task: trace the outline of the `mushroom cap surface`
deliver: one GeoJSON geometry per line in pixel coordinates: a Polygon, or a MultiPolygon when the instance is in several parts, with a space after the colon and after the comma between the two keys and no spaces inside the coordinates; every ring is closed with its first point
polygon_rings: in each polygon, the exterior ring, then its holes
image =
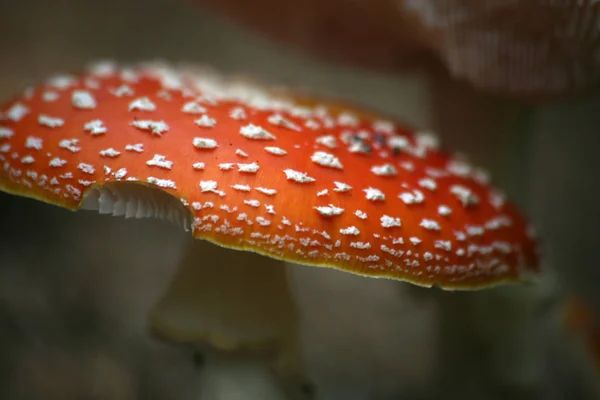
{"type": "MultiPolygon", "coordinates": [[[[505,196],[489,184],[488,174],[464,160],[442,151],[434,134],[416,131],[369,111],[316,99],[295,101],[291,91],[286,95],[235,80],[223,79],[206,69],[176,68],[163,64],[140,64],[128,67],[100,62],[78,75],[54,77],[0,106],[0,189],[10,193],[31,197],[69,209],[100,208],[104,185],[118,187],[120,182],[135,183],[158,189],[180,200],[191,216],[192,235],[227,247],[255,252],[295,263],[330,267],[366,276],[392,278],[426,286],[434,285],[449,289],[475,289],[503,282],[525,280],[539,272],[539,263],[535,240],[526,221],[505,196]]],[[[109,209],[126,207],[117,194],[109,209]]]]}

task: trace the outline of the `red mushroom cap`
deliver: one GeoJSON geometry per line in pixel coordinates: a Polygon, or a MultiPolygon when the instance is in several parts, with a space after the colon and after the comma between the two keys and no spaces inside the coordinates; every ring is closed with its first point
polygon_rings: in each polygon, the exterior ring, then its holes
{"type": "Polygon", "coordinates": [[[538,258],[528,225],[515,208],[489,184],[486,173],[439,149],[435,136],[410,130],[390,120],[379,120],[369,114],[335,105],[307,106],[245,84],[233,83],[204,72],[179,70],[148,64],[123,69],[111,64],[100,64],[80,75],[56,77],[32,89],[0,108],[4,116],[0,121],[0,189],[76,210],[103,184],[129,181],[153,186],[179,199],[193,216],[193,235],[224,246],[247,250],[298,263],[330,267],[363,275],[405,280],[419,285],[471,289],[506,281],[520,281],[538,272],[538,258]]]}

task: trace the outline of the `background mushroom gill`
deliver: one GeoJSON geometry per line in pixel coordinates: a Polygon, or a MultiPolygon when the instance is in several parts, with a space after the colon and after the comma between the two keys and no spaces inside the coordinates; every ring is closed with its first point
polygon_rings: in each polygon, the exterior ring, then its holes
{"type": "MultiPolygon", "coordinates": [[[[531,108],[477,92],[439,72],[428,84],[421,74],[383,75],[316,62],[281,46],[277,46],[223,23],[185,1],[105,1],[100,9],[89,2],[27,0],[8,4],[0,14],[3,32],[0,49],[5,56],[1,66],[0,91],[4,97],[20,89],[23,81],[57,71],[76,69],[96,58],[108,55],[125,61],[159,56],[175,60],[209,61],[226,70],[246,72],[268,80],[278,80],[375,107],[418,126],[435,127],[449,147],[461,149],[492,170],[497,182],[533,212],[550,248],[549,261],[573,287],[582,289],[592,300],[597,290],[594,234],[599,222],[595,202],[597,189],[589,183],[596,172],[595,153],[598,147],[598,95],[531,108]],[[529,159],[532,143],[537,150],[529,159]]],[[[37,393],[51,394],[35,376],[40,371],[28,365],[50,365],[73,393],[88,393],[94,382],[93,349],[113,359],[135,377],[120,386],[133,385],[140,398],[169,398],[194,390],[197,376],[191,369],[186,352],[139,341],[145,334],[142,318],[152,296],[167,282],[166,260],[176,257],[185,234],[175,227],[151,221],[124,221],[92,215],[72,214],[1,196],[0,227],[2,234],[2,321],[9,321],[2,328],[3,347],[11,357],[2,357],[4,381],[13,383],[2,388],[10,399],[37,393]],[[70,324],[83,314],[111,333],[83,332],[70,324]],[[69,374],[75,368],[92,376],[89,381],[76,388],[69,374]],[[55,358],[49,348],[66,355],[62,363],[42,363],[55,358]],[[42,342],[32,332],[49,333],[42,342]],[[81,347],[66,344],[78,337],[81,347]],[[73,308],[71,298],[76,298],[81,309],[73,308]],[[41,348],[29,345],[36,340],[41,348]]],[[[318,335],[307,335],[310,356],[325,393],[343,396],[406,392],[408,381],[427,384],[433,374],[438,346],[434,333],[437,322],[436,306],[418,289],[416,297],[395,286],[374,282],[367,285],[332,274],[317,277],[306,270],[297,270],[298,280],[312,283],[297,291],[307,300],[306,320],[318,327],[318,335]],[[363,302],[350,295],[360,291],[363,302]]],[[[511,352],[500,346],[503,331],[491,342],[455,342],[454,371],[474,377],[455,391],[492,395],[491,384],[499,381],[498,375],[483,375],[484,365],[501,366],[501,354],[519,354],[526,360],[533,342],[553,342],[551,328],[524,325],[511,352]]],[[[543,388],[558,400],[586,387],[576,372],[577,357],[555,345],[547,354],[555,359],[543,388]]],[[[489,323],[491,299],[496,292],[444,298],[469,305],[478,304],[478,315],[489,323]]],[[[485,324],[463,323],[455,325],[469,335],[485,324]]],[[[514,304],[524,304],[523,293],[514,289],[514,304]]]]}
{"type": "Polygon", "coordinates": [[[599,66],[598,27],[600,23],[600,6],[593,0],[554,2],[542,0],[449,0],[445,1],[425,0],[381,0],[363,1],[329,0],[294,1],[262,0],[250,3],[239,0],[194,0],[226,17],[273,39],[327,59],[388,71],[401,71],[406,68],[447,68],[454,77],[478,88],[497,93],[531,99],[554,98],[571,93],[585,92],[597,86],[600,79],[599,66]]]}

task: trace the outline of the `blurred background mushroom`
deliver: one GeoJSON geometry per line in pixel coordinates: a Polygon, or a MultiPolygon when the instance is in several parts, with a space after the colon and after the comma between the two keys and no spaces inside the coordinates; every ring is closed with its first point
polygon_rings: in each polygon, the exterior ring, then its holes
{"type": "MultiPolygon", "coordinates": [[[[0,49],[7,55],[0,66],[0,96],[5,97],[26,85],[28,80],[61,70],[76,69],[101,56],[126,61],[156,57],[209,63],[227,71],[243,72],[271,82],[279,81],[365,104],[441,134],[445,144],[470,154],[474,162],[490,168],[498,183],[532,215],[545,242],[547,268],[557,272],[562,283],[600,311],[595,262],[600,217],[595,200],[599,193],[592,180],[599,172],[595,154],[600,144],[600,94],[596,91],[598,50],[597,2],[456,1],[444,3],[448,9],[436,9],[431,1],[404,1],[398,15],[390,5],[379,8],[376,1],[254,1],[256,11],[237,12],[255,19],[254,27],[278,21],[280,28],[269,37],[301,42],[299,47],[319,55],[323,61],[252,34],[185,0],[139,0],[94,2],[25,0],[2,3],[0,49]],[[558,70],[560,86],[548,86],[550,92],[509,90],[507,79],[517,72],[530,77],[558,70]],[[494,42],[493,20],[465,17],[485,14],[497,10],[505,32],[527,34],[502,42],[482,64],[467,62],[490,53],[484,39],[494,42]],[[538,60],[519,69],[518,44],[547,49],[538,60]],[[462,35],[466,30],[489,29],[489,35],[462,35]],[[478,12],[451,13],[466,7],[478,12]],[[536,46],[527,37],[541,41],[536,46]],[[551,29],[558,25],[573,29],[551,29]]],[[[0,243],[2,369],[2,398],[80,398],[94,392],[111,375],[119,391],[98,395],[107,398],[233,398],[231,393],[198,390],[198,372],[193,370],[188,352],[145,340],[145,315],[153,296],[165,288],[167,259],[177,257],[186,236],[179,229],[153,221],[124,221],[91,215],[78,216],[0,195],[0,243]],[[89,380],[74,379],[74,369],[89,380]],[[44,226],[54,227],[51,238],[44,226]],[[43,379],[52,369],[53,379],[43,379]]],[[[594,381],[562,335],[553,314],[540,312],[546,292],[509,288],[487,293],[444,296],[444,302],[434,302],[426,291],[404,289],[383,280],[359,286],[351,276],[291,267],[297,283],[297,295],[303,302],[302,317],[320,330],[303,333],[307,362],[322,398],[364,399],[427,394],[437,370],[450,368],[437,362],[440,351],[454,351],[443,358],[453,360],[452,372],[471,378],[446,392],[446,398],[506,398],[497,387],[512,387],[528,398],[593,398],[594,381]],[[442,310],[450,303],[465,304],[473,313],[451,320],[456,332],[438,341],[437,326],[452,315],[442,310]],[[498,303],[504,307],[503,314],[521,316],[507,335],[498,318],[498,303]]],[[[237,370],[207,367],[211,382],[225,382],[230,388],[242,385],[260,398],[260,386],[255,379],[241,378],[237,370]]],[[[220,7],[231,6],[229,16],[247,2],[219,1],[220,7]]],[[[515,82],[540,82],[536,79],[515,78],[515,82]]]]}
{"type": "Polygon", "coordinates": [[[278,41],[331,60],[387,71],[402,71],[408,67],[429,68],[435,66],[448,69],[454,78],[463,80],[480,89],[511,95],[541,97],[545,98],[586,91],[596,87],[600,80],[600,64],[598,40],[599,4],[593,0],[555,2],[543,0],[445,0],[374,0],[370,1],[320,0],[298,1],[262,0],[249,3],[242,0],[193,0],[239,23],[278,41]]]}

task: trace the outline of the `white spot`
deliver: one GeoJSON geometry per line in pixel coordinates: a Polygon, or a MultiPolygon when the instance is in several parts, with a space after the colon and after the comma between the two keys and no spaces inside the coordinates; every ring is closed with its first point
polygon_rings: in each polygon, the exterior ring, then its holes
{"type": "Polygon", "coordinates": [[[451,241],[445,240],[435,240],[434,245],[435,248],[441,249],[447,251],[451,251],[452,249],[452,245],[451,241]]]}
{"type": "Polygon", "coordinates": [[[56,157],[52,159],[51,159],[49,163],[49,166],[52,167],[61,167],[68,163],[67,162],[66,160],[56,157]]]}
{"type": "Polygon", "coordinates": [[[387,143],[389,147],[390,147],[396,151],[404,150],[409,148],[410,144],[407,138],[403,136],[394,136],[389,138],[387,143]]]}
{"type": "Polygon", "coordinates": [[[53,91],[45,91],[42,95],[42,100],[45,102],[52,102],[56,101],[59,97],[59,95],[57,92],[53,91]]]}
{"type": "Polygon", "coordinates": [[[397,175],[397,171],[395,167],[391,164],[388,163],[383,165],[378,166],[374,166],[370,169],[375,175],[382,176],[393,176],[397,175]]]}
{"type": "Polygon", "coordinates": [[[342,214],[344,210],[343,208],[339,208],[331,204],[328,206],[318,206],[314,207],[321,215],[328,216],[334,216],[342,214]]]}
{"type": "Polygon", "coordinates": [[[70,151],[74,153],[81,151],[81,147],[78,146],[79,140],[77,139],[66,139],[59,141],[59,147],[70,151]]]}
{"type": "Polygon", "coordinates": [[[385,200],[385,195],[380,190],[375,188],[370,187],[362,190],[366,193],[366,197],[368,200],[375,201],[381,201],[385,200]]]}
{"type": "Polygon", "coordinates": [[[192,202],[192,208],[197,211],[198,211],[202,209],[202,204],[199,202],[192,202]]]}
{"type": "Polygon", "coordinates": [[[328,189],[324,189],[324,190],[319,191],[317,194],[318,197],[324,196],[328,194],[328,189]]]}
{"type": "Polygon", "coordinates": [[[127,176],[127,170],[126,168],[122,168],[115,172],[115,178],[120,179],[126,178],[125,177],[126,174],[127,176]]]}
{"type": "Polygon", "coordinates": [[[233,212],[237,211],[237,207],[231,208],[227,205],[224,204],[219,206],[220,209],[229,213],[233,213],[233,212]]]}
{"type": "Polygon", "coordinates": [[[114,89],[113,88],[110,92],[117,97],[132,96],[134,95],[134,91],[128,85],[124,84],[114,89]]]}
{"type": "Polygon", "coordinates": [[[415,167],[413,163],[409,161],[404,161],[406,162],[400,162],[399,165],[404,169],[410,172],[414,171],[415,169],[415,167]]]}
{"type": "MultiPolygon", "coordinates": [[[[25,148],[40,150],[43,148],[43,140],[40,138],[30,136],[26,138],[25,148]]],[[[1,129],[0,131],[0,138],[1,136],[1,129]]]]}
{"type": "Polygon", "coordinates": [[[267,120],[270,123],[277,126],[281,126],[291,130],[300,131],[301,131],[301,128],[297,125],[291,121],[283,117],[282,115],[278,114],[273,114],[268,117],[267,120]]]}
{"type": "Polygon", "coordinates": [[[454,231],[454,234],[457,240],[460,241],[465,241],[467,238],[466,234],[464,232],[458,231],[454,231]]]}
{"type": "Polygon", "coordinates": [[[71,193],[75,198],[79,198],[81,195],[81,191],[73,186],[71,185],[66,185],[65,189],[66,187],[67,192],[71,193]]]}
{"type": "Polygon", "coordinates": [[[450,192],[455,195],[464,206],[476,205],[480,201],[476,194],[473,193],[470,189],[460,185],[454,185],[450,187],[450,192]]]}
{"type": "Polygon", "coordinates": [[[504,215],[502,215],[492,219],[485,223],[485,228],[491,230],[497,230],[503,227],[510,227],[513,223],[511,219],[504,215]]]}
{"type": "Polygon", "coordinates": [[[192,167],[196,170],[204,170],[206,166],[204,162],[197,162],[192,165],[192,167]]]}
{"type": "Polygon", "coordinates": [[[442,216],[447,216],[451,215],[452,211],[448,206],[444,205],[440,205],[438,208],[438,214],[440,214],[442,216]]]}
{"type": "Polygon", "coordinates": [[[250,139],[265,140],[272,140],[276,139],[276,137],[261,127],[251,124],[249,124],[240,128],[240,134],[245,137],[250,139]]]}
{"type": "Polygon", "coordinates": [[[167,188],[176,189],[176,185],[174,181],[167,179],[161,179],[154,177],[147,177],[147,182],[155,185],[162,188],[167,188]]]}
{"type": "Polygon", "coordinates": [[[66,75],[57,75],[52,77],[47,80],[47,84],[54,87],[58,89],[66,89],[77,82],[76,81],[72,76],[66,75]]]}
{"type": "Polygon", "coordinates": [[[343,165],[340,162],[338,158],[331,154],[321,151],[317,151],[311,156],[311,160],[317,164],[328,167],[340,169],[343,169],[343,165]]]}
{"type": "Polygon", "coordinates": [[[88,65],[87,69],[91,74],[96,75],[102,77],[108,77],[115,74],[117,72],[118,68],[117,64],[111,60],[101,60],[91,63],[93,64],[88,65]]]}
{"type": "Polygon", "coordinates": [[[236,185],[232,185],[231,187],[236,190],[245,192],[249,192],[251,191],[251,187],[248,185],[238,184],[234,184],[236,185]]]}
{"type": "Polygon", "coordinates": [[[216,126],[216,119],[212,118],[211,119],[208,115],[204,114],[198,119],[194,121],[197,126],[208,128],[212,128],[216,126]]]}
{"type": "Polygon", "coordinates": [[[28,177],[29,177],[35,181],[38,179],[38,175],[37,172],[29,170],[26,173],[28,177]]]}
{"type": "Polygon", "coordinates": [[[14,136],[14,132],[12,129],[4,127],[0,127],[0,139],[8,139],[14,136]]]}
{"type": "Polygon", "coordinates": [[[266,147],[263,149],[268,152],[275,155],[286,155],[287,153],[288,152],[278,147],[266,147]]]}
{"type": "Polygon", "coordinates": [[[260,201],[252,199],[253,200],[244,200],[244,204],[246,204],[252,207],[258,208],[260,205],[260,201]]]}
{"type": "Polygon", "coordinates": [[[248,220],[248,215],[245,213],[240,213],[237,218],[238,221],[246,221],[250,226],[252,223],[252,222],[248,220]]]}
{"type": "Polygon", "coordinates": [[[441,226],[436,221],[429,219],[422,219],[422,220],[419,225],[424,228],[428,230],[433,230],[437,231],[441,230],[441,226]]]}
{"type": "Polygon", "coordinates": [[[209,181],[200,181],[199,186],[200,186],[201,192],[216,192],[218,186],[218,182],[211,180],[209,181]]]}
{"type": "Polygon", "coordinates": [[[415,237],[411,237],[410,236],[409,241],[415,246],[421,243],[422,242],[419,238],[415,237]]]}
{"type": "Polygon", "coordinates": [[[21,158],[21,163],[26,164],[31,164],[35,162],[35,158],[34,157],[30,155],[27,155],[21,158]]]}
{"type": "Polygon", "coordinates": [[[255,162],[248,164],[237,163],[238,169],[238,171],[241,172],[251,173],[255,173],[259,170],[260,166],[255,162]]]}
{"type": "Polygon", "coordinates": [[[218,146],[217,142],[213,139],[207,138],[196,137],[193,139],[193,143],[194,147],[201,149],[213,149],[217,147],[219,147],[218,146]]]}
{"type": "Polygon", "coordinates": [[[86,187],[88,187],[95,183],[97,181],[92,181],[80,179],[77,181],[82,185],[86,187]]]}
{"type": "Polygon", "coordinates": [[[422,192],[418,190],[414,190],[411,192],[404,192],[402,193],[398,196],[406,205],[423,203],[423,202],[425,198],[422,192]]]}
{"type": "Polygon", "coordinates": [[[139,129],[144,130],[149,130],[152,134],[160,136],[165,132],[169,131],[169,127],[164,121],[142,120],[136,120],[131,123],[131,125],[139,129]]]}
{"type": "Polygon", "coordinates": [[[88,91],[80,90],[75,90],[72,94],[72,104],[75,108],[84,109],[92,109],[96,108],[97,104],[95,99],[92,94],[88,91]]]}
{"type": "Polygon", "coordinates": [[[318,130],[320,127],[319,123],[312,119],[310,119],[305,122],[305,126],[310,129],[314,130],[318,130]]]}
{"type": "Polygon", "coordinates": [[[285,169],[284,172],[288,180],[292,180],[297,182],[300,183],[308,183],[313,182],[316,180],[305,173],[300,172],[290,169],[285,169]]]}
{"type": "Polygon", "coordinates": [[[11,145],[9,144],[4,144],[0,146],[0,153],[8,153],[10,151],[11,147],[11,145]]]}
{"type": "Polygon", "coordinates": [[[393,217],[386,215],[384,215],[380,218],[382,227],[387,228],[395,227],[399,227],[403,224],[401,224],[401,219],[397,217],[393,217]]]}
{"type": "Polygon", "coordinates": [[[361,141],[357,141],[351,143],[347,150],[352,153],[358,153],[369,154],[371,151],[371,147],[367,144],[361,141]]]}
{"type": "Polygon", "coordinates": [[[264,226],[269,226],[271,223],[272,222],[264,218],[259,216],[260,217],[256,217],[255,220],[259,225],[264,226]]]}
{"type": "Polygon", "coordinates": [[[21,103],[15,103],[6,113],[7,118],[15,122],[19,122],[24,116],[28,114],[30,110],[26,106],[21,103]]]}
{"type": "Polygon", "coordinates": [[[440,140],[438,136],[430,132],[423,131],[415,133],[415,139],[417,147],[424,150],[433,149],[438,149],[440,146],[440,140]]]}
{"type": "Polygon", "coordinates": [[[142,153],[144,150],[143,145],[144,147],[143,143],[139,143],[135,144],[132,144],[134,145],[128,144],[124,147],[126,151],[130,151],[140,153],[142,153]]]}
{"type": "Polygon", "coordinates": [[[244,157],[244,158],[248,157],[248,154],[242,150],[241,149],[237,149],[236,151],[236,155],[241,156],[239,157],[244,157]]]}
{"type": "Polygon", "coordinates": [[[359,235],[360,233],[360,231],[354,226],[350,226],[350,227],[342,229],[341,228],[339,232],[344,235],[359,235]]]}
{"type": "Polygon", "coordinates": [[[77,168],[81,170],[83,172],[87,174],[93,174],[95,173],[95,169],[93,165],[85,163],[80,163],[77,168]]]}
{"type": "Polygon", "coordinates": [[[103,134],[107,132],[107,128],[104,126],[103,121],[96,119],[98,120],[93,120],[88,122],[84,124],[84,131],[88,131],[92,135],[99,135],[103,134]]]}
{"type": "Polygon", "coordinates": [[[332,149],[337,148],[337,143],[336,138],[332,135],[325,135],[316,138],[316,142],[328,148],[332,149]]]}
{"type": "Polygon", "coordinates": [[[267,211],[268,215],[269,214],[275,215],[276,213],[273,205],[267,204],[264,205],[264,206],[267,211]]]}
{"type": "Polygon", "coordinates": [[[373,123],[373,127],[374,131],[379,132],[390,134],[392,134],[395,129],[395,125],[393,122],[382,120],[378,120],[373,123]]]}
{"type": "Polygon", "coordinates": [[[344,126],[356,126],[358,123],[358,118],[354,115],[348,112],[343,112],[338,116],[337,121],[339,125],[344,126]]]}
{"type": "Polygon", "coordinates": [[[491,204],[494,208],[498,210],[502,208],[505,204],[506,198],[505,194],[501,193],[497,191],[493,191],[490,195],[489,199],[491,204]]]}
{"type": "Polygon", "coordinates": [[[234,164],[235,163],[220,163],[219,165],[219,169],[225,171],[231,170],[233,168],[234,164]]]}
{"type": "Polygon", "coordinates": [[[109,157],[113,158],[119,156],[121,153],[113,148],[106,148],[108,149],[100,150],[99,155],[105,157],[109,157]]]}
{"type": "Polygon", "coordinates": [[[232,119],[237,120],[243,120],[247,118],[245,111],[242,107],[235,107],[230,110],[229,115],[232,119]]]}
{"type": "Polygon", "coordinates": [[[335,186],[336,186],[333,190],[336,192],[347,192],[351,190],[352,188],[352,186],[342,182],[334,181],[335,186]]]}
{"type": "Polygon", "coordinates": [[[364,220],[365,219],[367,218],[367,214],[364,212],[360,210],[356,210],[354,214],[359,218],[364,220]]]}
{"type": "Polygon", "coordinates": [[[473,168],[472,165],[463,160],[453,159],[448,161],[446,168],[450,173],[463,177],[467,177],[471,173],[473,168]]]}
{"type": "Polygon", "coordinates": [[[350,243],[350,247],[351,247],[363,250],[369,249],[371,248],[371,244],[368,242],[352,242],[350,243]]]}
{"type": "Polygon", "coordinates": [[[181,110],[183,112],[189,114],[202,114],[206,112],[207,110],[198,103],[194,101],[192,101],[184,104],[181,110]]]}
{"type": "Polygon", "coordinates": [[[55,128],[60,127],[64,125],[64,120],[60,118],[48,116],[43,114],[38,115],[38,123],[43,126],[46,126],[51,128],[55,128]]]}
{"type": "Polygon", "coordinates": [[[161,89],[156,93],[157,97],[167,100],[171,100],[172,98],[171,94],[168,90],[164,89],[161,89]]]}
{"type": "Polygon", "coordinates": [[[466,230],[468,235],[471,236],[482,236],[484,233],[484,228],[480,226],[466,226],[466,230]]]}
{"type": "Polygon", "coordinates": [[[151,112],[156,110],[156,105],[147,97],[141,97],[130,102],[128,109],[129,111],[133,111],[137,110],[142,111],[151,112]]]}
{"type": "Polygon", "coordinates": [[[423,178],[418,181],[419,186],[430,190],[433,191],[437,189],[437,183],[431,178],[423,178]]]}
{"type": "Polygon", "coordinates": [[[166,169],[172,169],[173,163],[172,161],[168,161],[164,155],[156,154],[155,154],[152,159],[146,162],[147,165],[151,166],[155,166],[166,169]]]}
{"type": "Polygon", "coordinates": [[[270,189],[262,187],[257,187],[254,189],[264,194],[271,196],[277,193],[277,190],[273,189],[270,189]]]}

